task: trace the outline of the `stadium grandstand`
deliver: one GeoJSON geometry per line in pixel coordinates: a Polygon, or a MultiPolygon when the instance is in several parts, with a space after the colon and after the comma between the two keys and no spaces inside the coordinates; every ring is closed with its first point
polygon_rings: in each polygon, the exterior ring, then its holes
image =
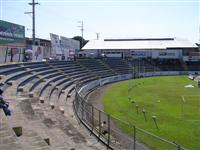
{"type": "MultiPolygon", "coordinates": [[[[5,65],[0,65],[1,84],[0,88],[4,91],[3,96],[5,100],[9,103],[11,111],[11,116],[6,116],[1,110],[0,135],[0,147],[2,150],[11,149],[25,150],[30,149],[52,149],[56,150],[67,149],[104,149],[108,148],[113,149],[132,149],[134,148],[139,150],[148,149],[147,147],[140,143],[123,134],[121,135],[124,139],[118,139],[120,132],[110,126],[109,117],[101,110],[96,110],[92,105],[87,103],[86,98],[89,93],[100,85],[101,85],[137,77],[133,73],[133,66],[140,68],[140,70],[134,71],[141,76],[162,75],[169,75],[187,74],[189,71],[192,72],[188,66],[186,71],[181,63],[172,60],[165,62],[145,59],[141,60],[129,60],[118,58],[103,58],[101,59],[78,59],[74,61],[62,61],[21,63],[5,65]],[[103,128],[108,129],[106,134],[102,132],[103,128]],[[102,127],[102,123],[106,120],[107,124],[102,127]],[[101,114],[99,119],[97,112],[101,114]],[[96,140],[91,134],[95,135],[96,140]],[[89,131],[85,130],[85,126],[89,131]],[[97,141],[104,143],[103,145],[97,141]]],[[[196,67],[194,70],[198,72],[200,68],[196,67]]],[[[199,62],[196,64],[192,64],[192,66],[196,65],[199,66],[199,62]]]]}
{"type": "Polygon", "coordinates": [[[79,54],[79,55],[89,57],[99,57],[104,56],[108,57],[129,58],[137,58],[166,59],[184,59],[182,60],[187,61],[192,58],[187,58],[194,52],[198,52],[198,47],[197,45],[192,43],[186,39],[174,38],[142,38],[138,39],[113,39],[95,40],[91,40],[81,49],[84,50],[83,54],[79,54]]]}

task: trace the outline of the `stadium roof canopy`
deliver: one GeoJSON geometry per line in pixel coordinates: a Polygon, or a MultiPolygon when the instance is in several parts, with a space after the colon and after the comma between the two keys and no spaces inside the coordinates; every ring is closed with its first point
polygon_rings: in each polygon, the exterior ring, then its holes
{"type": "Polygon", "coordinates": [[[114,50],[121,49],[159,49],[178,48],[197,48],[197,45],[192,43],[186,39],[170,38],[144,38],[142,39],[112,39],[96,40],[92,40],[87,43],[82,49],[84,50],[101,49],[109,50],[110,49],[114,50]]]}

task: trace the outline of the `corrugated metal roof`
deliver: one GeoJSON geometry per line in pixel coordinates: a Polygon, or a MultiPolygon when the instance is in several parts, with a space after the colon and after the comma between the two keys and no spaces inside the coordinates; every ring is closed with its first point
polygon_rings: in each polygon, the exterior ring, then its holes
{"type": "Polygon", "coordinates": [[[183,39],[171,38],[171,40],[167,39],[158,39],[158,38],[153,40],[151,39],[140,39],[142,40],[127,39],[127,41],[124,39],[120,41],[120,39],[114,40],[92,40],[87,43],[82,49],[84,50],[99,49],[138,49],[158,49],[177,48],[197,48],[197,45],[192,43],[186,39],[183,39]]]}

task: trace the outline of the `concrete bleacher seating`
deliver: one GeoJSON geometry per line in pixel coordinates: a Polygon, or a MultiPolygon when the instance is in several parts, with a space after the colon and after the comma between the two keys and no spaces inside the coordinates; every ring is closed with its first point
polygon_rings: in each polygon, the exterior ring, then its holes
{"type": "Polygon", "coordinates": [[[193,71],[199,71],[200,69],[200,62],[187,62],[186,64],[188,68],[188,70],[193,71]]]}
{"type": "MultiPolygon", "coordinates": [[[[17,124],[23,126],[25,130],[24,135],[19,139],[23,146],[27,149],[74,149],[82,147],[85,149],[94,149],[90,148],[93,144],[84,139],[83,135],[80,135],[78,128],[78,126],[74,127],[70,124],[68,128],[73,131],[70,131],[70,135],[67,134],[68,130],[65,126],[56,128],[51,130],[51,137],[49,129],[43,126],[50,124],[45,122],[41,119],[48,120],[49,115],[52,118],[57,118],[58,114],[63,115],[67,115],[64,109],[62,99],[59,104],[56,98],[55,100],[55,108],[56,112],[50,112],[51,108],[50,106],[51,102],[50,100],[42,99],[43,103],[39,103],[42,97],[38,97],[36,90],[40,93],[43,90],[42,96],[49,95],[52,89],[61,88],[58,92],[54,92],[50,94],[53,96],[59,98],[61,94],[65,91],[65,96],[73,91],[75,85],[74,83],[78,80],[90,78],[92,76],[88,76],[88,71],[87,71],[76,63],[72,63],[68,64],[68,62],[55,62],[50,64],[46,63],[38,63],[22,64],[18,65],[19,71],[15,68],[14,73],[10,71],[4,79],[0,81],[4,82],[4,81],[13,79],[14,82],[12,87],[7,88],[5,92],[6,94],[5,98],[10,102],[11,106],[15,110],[12,116],[12,124],[17,124]],[[32,127],[31,124],[26,125],[29,118],[32,121],[37,122],[37,127],[32,127]],[[17,95],[13,94],[13,91],[19,91],[21,92],[17,95]],[[28,72],[27,74],[23,74],[19,76],[22,72],[28,72]],[[20,109],[18,109],[14,108],[19,105],[20,105],[20,109]],[[43,130],[49,133],[40,133],[43,130]],[[33,139],[35,142],[38,138],[38,142],[34,144],[33,139]],[[14,99],[20,100],[19,101],[14,101],[14,99]],[[27,100],[21,100],[21,99],[25,98],[27,100]],[[13,77],[16,75],[19,77],[13,77]],[[44,88],[45,86],[50,88],[44,88]],[[28,120],[24,119],[28,117],[28,120]],[[81,136],[82,138],[78,140],[81,136]],[[85,143],[83,147],[83,143],[85,143]]],[[[65,118],[65,122],[60,120],[56,121],[58,125],[61,122],[69,124],[65,118]]],[[[101,145],[97,146],[101,148],[101,145]]],[[[59,116],[62,118],[64,116],[59,116]]],[[[87,139],[90,141],[90,138],[87,139]]],[[[83,128],[82,130],[85,132],[83,128]]]]}
{"type": "Polygon", "coordinates": [[[81,60],[82,59],[76,61],[83,66],[88,69],[94,74],[97,76],[101,77],[102,78],[108,76],[116,75],[115,71],[112,70],[109,66],[105,65],[102,61],[97,59],[98,60],[94,59],[89,59],[81,60]]]}
{"type": "Polygon", "coordinates": [[[101,60],[116,72],[116,73],[121,74],[127,74],[131,72],[132,68],[130,68],[130,67],[123,59],[115,58],[106,58],[101,60]]]}
{"type": "MultiPolygon", "coordinates": [[[[0,141],[8,136],[13,138],[11,143],[8,138],[4,144],[0,143],[0,149],[9,149],[10,143],[16,144],[16,149],[54,149],[58,150],[65,149],[106,149],[104,147],[93,139],[84,128],[79,125],[74,116],[73,111],[72,103],[74,96],[74,91],[76,84],[83,86],[91,81],[115,75],[133,73],[133,66],[144,66],[146,71],[154,70],[158,71],[161,70],[167,71],[168,62],[162,62],[162,65],[156,65],[158,64],[157,60],[134,60],[112,59],[107,58],[103,59],[87,59],[72,61],[38,62],[36,63],[23,63],[7,65],[0,65],[0,87],[5,90],[4,97],[10,104],[12,115],[8,120],[0,109],[0,115],[3,116],[2,126],[0,126],[0,138],[3,137],[0,141]],[[18,137],[14,134],[13,128],[20,127],[23,129],[23,134],[18,137]]],[[[179,66],[175,69],[181,70],[181,63],[173,60],[170,64],[174,63],[179,66]]],[[[189,68],[195,64],[188,64],[189,68]]]]}

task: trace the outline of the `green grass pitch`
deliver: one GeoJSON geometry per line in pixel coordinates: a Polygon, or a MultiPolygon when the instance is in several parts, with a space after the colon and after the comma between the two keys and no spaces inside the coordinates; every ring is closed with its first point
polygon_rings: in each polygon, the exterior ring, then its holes
{"type": "MultiPolygon", "coordinates": [[[[189,79],[185,76],[164,76],[162,77],[155,77],[147,78],[125,81],[113,84],[106,92],[103,97],[104,110],[113,116],[147,131],[163,138],[170,141],[174,141],[184,147],[191,150],[200,150],[200,88],[197,87],[197,83],[189,79]],[[156,116],[157,120],[158,130],[151,116],[156,116]],[[193,88],[186,88],[183,86],[190,84],[196,86],[193,88]],[[141,110],[145,110],[146,120],[145,119],[144,114],[141,110]],[[138,105],[138,111],[137,113],[136,105],[138,105]]],[[[152,149],[174,149],[164,142],[161,142],[141,132],[137,132],[137,139],[152,149]]],[[[116,122],[119,128],[125,132],[128,132],[131,136],[131,130],[126,126],[116,122]]]]}

